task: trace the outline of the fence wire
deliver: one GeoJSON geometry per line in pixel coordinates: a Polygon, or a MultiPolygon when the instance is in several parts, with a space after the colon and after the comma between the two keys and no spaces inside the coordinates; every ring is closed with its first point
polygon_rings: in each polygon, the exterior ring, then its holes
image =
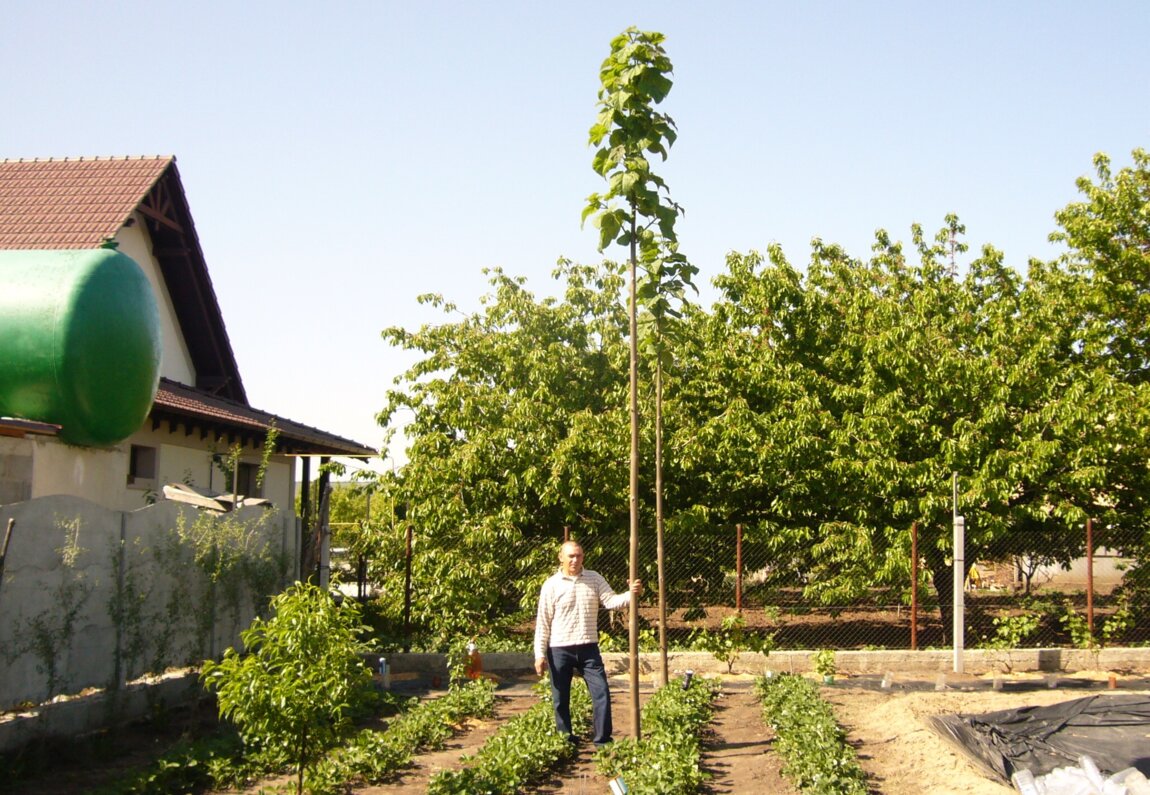
{"type": "MultiPolygon", "coordinates": [[[[952,643],[952,590],[937,579],[953,581],[952,570],[931,576],[920,553],[917,591],[912,595],[910,564],[904,581],[863,587],[849,598],[828,598],[816,575],[791,562],[774,560],[765,540],[736,527],[667,541],[662,584],[666,607],[666,635],[670,648],[688,648],[701,631],[717,632],[726,616],[740,615],[747,630],[769,640],[774,649],[874,649],[949,648],[952,643]]],[[[1150,643],[1150,616],[1142,583],[1146,540],[1138,533],[1111,532],[1086,555],[1086,538],[1063,542],[1079,549],[1065,566],[1055,561],[1059,555],[1013,555],[1018,539],[1005,539],[1001,545],[967,559],[968,572],[963,582],[965,647],[1068,647],[1134,645],[1150,643]]],[[[661,624],[659,576],[653,540],[640,546],[639,574],[646,584],[639,611],[642,643],[648,648],[657,640],[661,624]]],[[[585,547],[587,568],[599,571],[617,591],[624,589],[629,570],[627,541],[573,538],[585,547]]],[[[367,574],[374,569],[361,557],[342,561],[344,593],[364,600],[377,590],[367,574]]],[[[408,601],[434,589],[419,580],[421,569],[393,559],[396,554],[419,555],[419,545],[403,550],[394,547],[387,569],[412,571],[405,596],[408,601]]],[[[600,617],[605,642],[625,650],[629,633],[625,611],[600,617]]],[[[529,648],[532,618],[522,605],[507,604],[506,611],[522,648],[529,648]]],[[[385,598],[400,599],[394,585],[385,598]]],[[[565,537],[557,533],[554,542],[556,550],[565,537]]]]}

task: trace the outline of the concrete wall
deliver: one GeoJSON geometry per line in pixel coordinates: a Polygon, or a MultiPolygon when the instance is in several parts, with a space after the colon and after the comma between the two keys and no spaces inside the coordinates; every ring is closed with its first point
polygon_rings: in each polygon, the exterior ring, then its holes
{"type": "Polygon", "coordinates": [[[166,500],[135,512],[113,511],[79,497],[55,496],[0,507],[0,529],[15,521],[0,583],[0,710],[25,702],[40,703],[62,694],[77,694],[89,688],[118,689],[139,677],[199,662],[239,643],[239,633],[286,583],[298,557],[294,517],[254,507],[219,518],[166,500]]]}
{"type": "Polygon", "coordinates": [[[16,438],[0,436],[0,504],[29,500],[32,496],[31,489],[33,473],[33,450],[31,441],[25,438],[16,438]]]}

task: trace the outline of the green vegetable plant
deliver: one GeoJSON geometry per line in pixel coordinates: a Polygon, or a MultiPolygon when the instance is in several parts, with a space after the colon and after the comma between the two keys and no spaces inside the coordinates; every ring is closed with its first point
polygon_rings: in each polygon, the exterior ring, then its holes
{"type": "Polygon", "coordinates": [[[1103,645],[1108,646],[1113,645],[1121,639],[1123,635],[1135,626],[1135,622],[1130,597],[1123,593],[1118,599],[1118,603],[1114,613],[1104,620],[1101,632],[1103,645]]]}
{"type": "Polygon", "coordinates": [[[494,713],[494,681],[482,679],[452,685],[446,695],[411,708],[391,720],[385,731],[369,730],[361,731],[314,766],[308,777],[308,791],[314,795],[346,793],[351,785],[372,785],[381,782],[396,771],[410,765],[415,753],[430,749],[441,749],[445,741],[456,733],[466,717],[489,717],[494,713]]]}
{"type": "MultiPolygon", "coordinates": [[[[463,768],[439,772],[431,778],[427,790],[428,795],[473,795],[480,792],[489,795],[512,795],[519,792],[522,786],[536,779],[561,761],[574,755],[574,746],[556,730],[548,680],[544,679],[538,687],[541,699],[526,712],[508,721],[472,756],[463,758],[463,768]]],[[[571,699],[572,727],[576,734],[587,732],[591,711],[590,698],[581,679],[573,683],[571,699]]]]}
{"type": "Polygon", "coordinates": [[[824,681],[830,681],[834,676],[836,672],[835,652],[833,649],[825,648],[817,651],[812,655],[812,665],[815,672],[822,677],[824,681]]]}
{"type": "Polygon", "coordinates": [[[996,617],[993,621],[995,636],[988,638],[984,635],[981,644],[988,653],[998,652],[1000,656],[998,660],[1007,674],[1013,670],[1013,662],[1010,650],[1020,648],[1024,641],[1036,633],[1040,623],[1040,616],[1034,612],[996,617]]]}
{"type": "Polygon", "coordinates": [[[303,793],[305,769],[347,732],[354,700],[370,688],[371,676],[361,657],[370,649],[357,638],[363,628],[354,602],[338,607],[330,594],[309,583],[296,583],[272,600],[272,617],[266,620],[257,618],[241,636],[248,653],[242,654],[230,647],[219,662],[205,661],[201,675],[205,688],[217,692],[220,717],[234,720],[246,745],[281,755],[295,767],[298,793],[303,793]]]}
{"type": "Polygon", "coordinates": [[[782,773],[802,792],[824,795],[864,795],[868,792],[865,773],[859,765],[855,751],[846,741],[844,731],[836,724],[830,704],[822,698],[816,685],[803,677],[784,675],[770,678],[760,677],[755,681],[755,692],[763,706],[763,719],[776,733],[776,748],[785,761],[782,773]]]}
{"type": "Polygon", "coordinates": [[[719,631],[711,632],[705,629],[698,629],[693,633],[691,642],[692,648],[711,653],[716,659],[726,664],[728,674],[732,674],[734,666],[744,652],[770,652],[774,647],[774,633],[764,636],[754,632],[747,632],[745,617],[737,613],[723,617],[719,631]]]}
{"type": "Polygon", "coordinates": [[[689,680],[675,679],[654,693],[642,710],[644,733],[643,739],[623,738],[596,752],[595,761],[598,772],[610,779],[620,778],[625,782],[630,793],[656,795],[684,795],[698,791],[706,776],[701,766],[700,734],[712,716],[714,702],[720,691],[719,683],[713,680],[694,678],[689,680]]]}

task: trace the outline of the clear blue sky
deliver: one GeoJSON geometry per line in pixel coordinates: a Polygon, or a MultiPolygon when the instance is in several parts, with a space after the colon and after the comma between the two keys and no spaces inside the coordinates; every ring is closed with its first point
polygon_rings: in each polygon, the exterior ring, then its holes
{"type": "Polygon", "coordinates": [[[612,37],[630,25],[665,32],[676,84],[663,107],[678,123],[680,138],[660,172],[687,213],[678,226],[682,249],[700,269],[701,285],[723,269],[725,253],[782,244],[792,262],[805,264],[812,236],[840,243],[856,256],[866,257],[876,227],[904,240],[916,220],[933,232],[952,211],[966,224],[972,250],[991,242],[1021,271],[1030,256],[1049,257],[1054,212],[1077,197],[1074,183],[1101,150],[1125,166],[1134,147],[1150,147],[1150,3],[1144,2],[590,2],[216,2],[10,0],[0,22],[0,158],[174,154],[252,405],[375,446],[382,438],[374,418],[393,379],[410,362],[380,339],[383,327],[440,321],[416,296],[435,291],[469,311],[486,290],[485,266],[524,276],[539,296],[553,291],[550,273],[558,257],[595,262],[594,233],[579,227],[583,199],[602,185],[590,167],[587,131],[594,118],[599,67],[612,37]]]}

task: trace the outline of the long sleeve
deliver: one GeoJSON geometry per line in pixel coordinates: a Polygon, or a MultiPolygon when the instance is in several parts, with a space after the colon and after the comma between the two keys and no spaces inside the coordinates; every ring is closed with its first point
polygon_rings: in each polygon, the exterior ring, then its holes
{"type": "Polygon", "coordinates": [[[560,647],[598,642],[598,611],[600,606],[611,611],[629,604],[632,596],[630,590],[616,595],[601,574],[585,569],[579,576],[571,578],[557,573],[547,580],[541,590],[536,622],[535,653],[537,658],[546,655],[547,647],[560,647]]]}
{"type": "Polygon", "coordinates": [[[551,625],[554,615],[554,600],[551,586],[553,578],[549,578],[541,588],[537,612],[534,641],[534,651],[536,659],[544,658],[550,641],[551,633],[551,625]]]}

